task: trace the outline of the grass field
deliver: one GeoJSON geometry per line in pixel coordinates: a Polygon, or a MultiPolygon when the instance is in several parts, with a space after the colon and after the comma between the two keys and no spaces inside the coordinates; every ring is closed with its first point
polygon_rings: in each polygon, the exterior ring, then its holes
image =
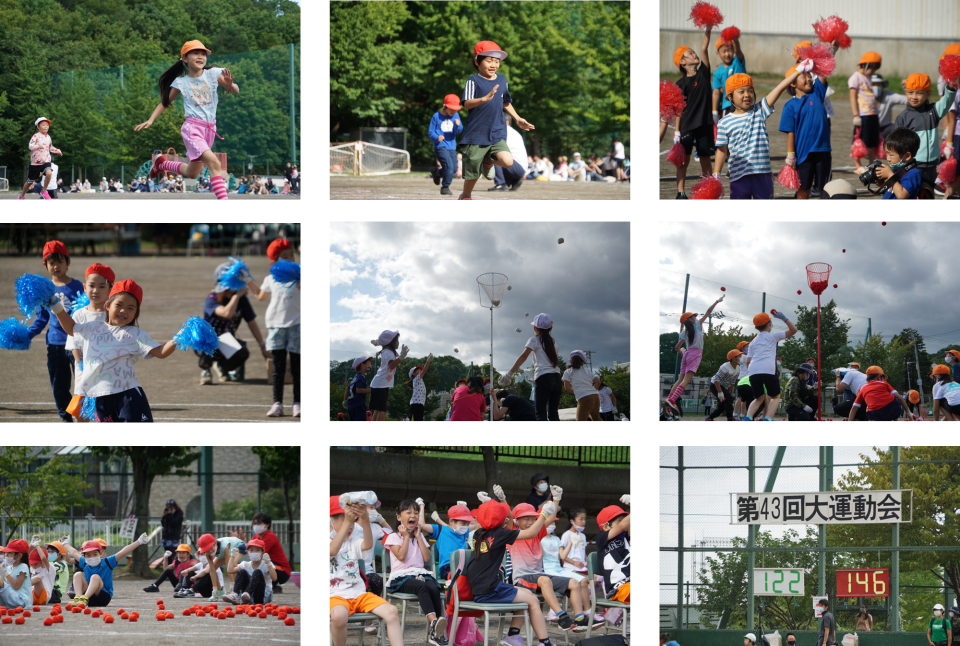
{"type": "MultiPolygon", "coordinates": [[[[453,195],[440,195],[440,187],[434,184],[429,173],[411,173],[386,176],[366,177],[349,177],[331,176],[330,181],[330,198],[337,200],[367,200],[390,199],[425,200],[449,200],[456,201],[463,188],[463,180],[455,178],[450,187],[453,195]]],[[[488,191],[495,185],[490,180],[481,179],[476,185],[472,194],[473,199],[480,200],[494,199],[501,200],[630,200],[630,182],[613,183],[599,182],[557,182],[525,180],[517,191],[488,191]]]]}

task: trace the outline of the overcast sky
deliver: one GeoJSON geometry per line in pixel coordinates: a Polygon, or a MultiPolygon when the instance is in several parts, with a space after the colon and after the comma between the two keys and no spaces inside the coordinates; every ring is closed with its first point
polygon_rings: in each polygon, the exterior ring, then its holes
{"type": "Polygon", "coordinates": [[[400,330],[400,341],[408,345],[412,356],[453,355],[465,363],[487,363],[490,349],[490,310],[479,305],[477,276],[488,271],[507,274],[512,290],[504,292],[502,306],[494,310],[494,367],[504,372],[511,367],[532,334],[531,320],[540,312],[549,313],[554,321],[553,335],[565,360],[571,350],[594,350],[593,369],[630,360],[630,256],[628,223],[549,223],[500,222],[485,224],[458,221],[447,223],[332,223],[330,269],[331,359],[344,360],[375,349],[368,343],[385,329],[400,330]]]}
{"type": "MultiPolygon", "coordinates": [[[[868,316],[872,319],[872,333],[884,332],[885,342],[905,328],[916,328],[924,337],[927,351],[934,352],[951,343],[960,343],[960,309],[953,300],[942,297],[955,291],[956,273],[951,242],[960,239],[960,224],[943,222],[927,223],[889,222],[884,226],[879,222],[838,223],[823,222],[793,223],[724,222],[660,223],[660,333],[678,331],[686,272],[692,274],[687,310],[702,313],[721,294],[720,286],[727,286],[726,297],[717,309],[752,332],[752,316],[761,311],[761,292],[767,291],[766,309],[783,310],[792,320],[795,303],[816,307],[816,298],[807,285],[805,266],[812,262],[825,262],[833,266],[828,289],[821,297],[822,304],[835,298],[839,311],[853,320],[850,335],[854,341],[863,340],[868,316]]],[[[775,330],[784,326],[775,320],[775,330]]]]}

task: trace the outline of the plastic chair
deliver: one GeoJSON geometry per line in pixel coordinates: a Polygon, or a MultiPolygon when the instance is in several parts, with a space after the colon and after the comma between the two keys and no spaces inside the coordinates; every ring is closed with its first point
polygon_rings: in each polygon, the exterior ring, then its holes
{"type": "MultiPolygon", "coordinates": [[[[624,610],[624,616],[622,626],[622,634],[625,640],[627,639],[627,633],[630,609],[630,604],[612,600],[604,599],[598,600],[595,593],[592,599],[590,614],[591,619],[587,633],[587,638],[591,637],[593,628],[592,623],[592,618],[596,611],[597,606],[605,608],[618,608],[624,610]]],[[[597,559],[597,552],[589,553],[587,558],[588,570],[588,575],[591,585],[596,581],[597,559]]],[[[608,634],[610,625],[605,621],[603,629],[608,634]]]]}
{"type": "MultiPolygon", "coordinates": [[[[375,614],[371,613],[356,613],[348,617],[347,628],[348,632],[359,628],[360,632],[359,641],[359,646],[363,646],[366,629],[365,622],[370,621],[375,621],[377,626],[377,644],[383,645],[386,644],[386,627],[382,618],[375,614]],[[356,625],[351,626],[351,624],[360,624],[356,625]]],[[[365,572],[365,565],[363,560],[358,560],[360,570],[365,572]]],[[[331,627],[331,644],[333,636],[331,627]]]]}
{"type": "MultiPolygon", "coordinates": [[[[505,622],[499,618],[507,614],[512,615],[517,612],[523,612],[526,641],[528,645],[535,644],[527,604],[523,603],[490,604],[459,600],[459,592],[456,578],[451,583],[454,596],[454,612],[452,617],[449,621],[451,626],[451,635],[455,635],[454,631],[457,626],[457,621],[460,610],[477,611],[484,612],[484,644],[488,643],[490,634],[489,630],[490,614],[495,613],[498,617],[499,631],[497,639],[495,643],[499,643],[503,636],[505,622]]],[[[451,572],[456,572],[459,565],[459,551],[451,553],[451,572]]],[[[466,562],[469,562],[471,552],[466,551],[466,562]]]]}
{"type": "MultiPolygon", "coordinates": [[[[395,599],[401,601],[401,630],[403,634],[405,630],[405,618],[408,602],[412,601],[416,602],[418,598],[416,594],[402,593],[385,593],[388,600],[395,599]]],[[[389,549],[384,549],[381,559],[385,572],[386,568],[385,561],[389,559],[389,549]]],[[[435,560],[431,552],[431,563],[424,563],[424,569],[431,569],[432,564],[435,560]]],[[[384,573],[384,591],[386,592],[386,577],[384,573]]],[[[412,549],[417,548],[417,545],[410,545],[407,549],[412,549]]],[[[425,629],[429,632],[429,623],[425,629]]],[[[423,641],[427,641],[426,633],[423,641]]]]}

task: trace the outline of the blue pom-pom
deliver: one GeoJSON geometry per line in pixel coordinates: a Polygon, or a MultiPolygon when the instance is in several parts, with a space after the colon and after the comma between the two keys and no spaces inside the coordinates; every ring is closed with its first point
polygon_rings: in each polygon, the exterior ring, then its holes
{"type": "Polygon", "coordinates": [[[71,315],[77,311],[89,305],[90,301],[85,292],[80,292],[75,299],[66,299],[65,307],[71,315]]]}
{"type": "Polygon", "coordinates": [[[200,317],[190,317],[183,325],[180,330],[173,338],[178,350],[195,350],[213,356],[219,345],[217,334],[211,325],[200,317]]]}
{"type": "Polygon", "coordinates": [[[22,314],[28,317],[32,316],[34,312],[49,305],[50,299],[56,294],[56,287],[50,279],[39,275],[24,274],[15,281],[15,291],[17,303],[22,314]]]}
{"type": "Polygon", "coordinates": [[[290,284],[291,286],[300,281],[300,264],[295,262],[284,260],[278,260],[270,267],[270,273],[273,277],[275,281],[281,284],[290,284]]]}
{"type": "Polygon", "coordinates": [[[96,421],[95,397],[88,396],[84,396],[82,406],[81,405],[80,418],[91,421],[96,421]]]}
{"type": "Polygon", "coordinates": [[[220,278],[218,282],[223,285],[229,290],[238,291],[246,286],[246,281],[242,275],[245,272],[249,273],[245,264],[240,257],[236,259],[229,257],[233,262],[220,278]]]}
{"type": "Polygon", "coordinates": [[[25,323],[13,317],[0,321],[0,349],[24,351],[29,349],[30,342],[29,333],[29,328],[25,323]]]}

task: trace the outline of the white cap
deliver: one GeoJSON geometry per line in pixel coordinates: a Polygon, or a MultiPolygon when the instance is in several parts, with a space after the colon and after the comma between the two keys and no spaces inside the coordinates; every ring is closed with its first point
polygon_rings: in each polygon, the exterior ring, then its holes
{"type": "Polygon", "coordinates": [[[353,369],[355,369],[359,366],[372,358],[373,357],[367,356],[362,356],[355,359],[352,364],[353,369]]]}
{"type": "Polygon", "coordinates": [[[756,642],[756,638],[755,634],[751,633],[745,634],[745,638],[750,640],[755,643],[756,642]]]}
{"type": "Polygon", "coordinates": [[[531,324],[535,327],[542,329],[551,329],[553,326],[553,321],[549,314],[541,313],[536,316],[531,324]]]}
{"type": "Polygon", "coordinates": [[[40,122],[47,121],[47,122],[52,124],[51,120],[45,117],[39,117],[35,122],[35,126],[38,126],[40,122]]]}
{"type": "Polygon", "coordinates": [[[379,336],[377,340],[377,345],[384,346],[390,344],[393,340],[399,333],[399,331],[384,330],[379,336]]]}

